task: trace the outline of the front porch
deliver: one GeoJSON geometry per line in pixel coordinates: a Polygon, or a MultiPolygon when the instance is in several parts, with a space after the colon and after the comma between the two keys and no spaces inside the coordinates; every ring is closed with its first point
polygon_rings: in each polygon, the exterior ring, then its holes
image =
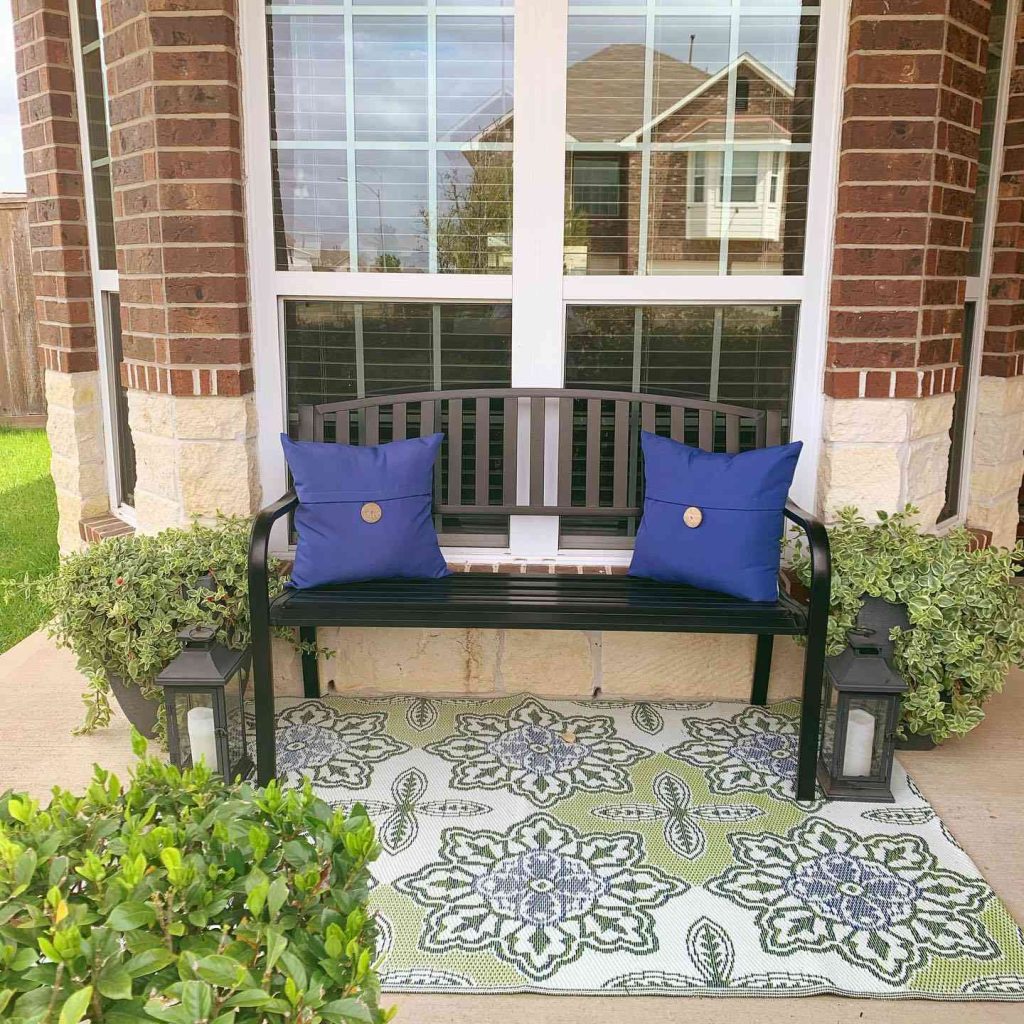
{"type": "MultiPolygon", "coordinates": [[[[1024,844],[1024,797],[1017,782],[1024,767],[1024,752],[1018,739],[1024,726],[1024,703],[1013,686],[990,703],[985,723],[968,737],[931,752],[904,752],[899,759],[1017,920],[1024,916],[1024,875],[1016,853],[1024,844]]],[[[86,784],[94,760],[121,774],[132,764],[127,724],[117,711],[112,728],[88,737],[73,737],[71,731],[81,718],[78,697],[84,684],[67,653],[56,650],[39,632],[0,657],[0,677],[18,683],[0,690],[0,749],[4,752],[1,788],[13,787],[43,798],[55,782],[79,790],[86,784]]],[[[821,997],[814,999],[773,999],[772,1013],[781,1021],[900,1022],[978,1019],[996,1022],[1016,1020],[1018,1006],[988,1003],[971,1009],[947,1004],[850,1000],[821,997]]],[[[563,1021],[569,1006],[565,997],[398,995],[387,998],[400,1006],[402,1018],[420,1022],[485,1019],[512,1014],[527,1015],[538,1022],[563,1021]]],[[[630,997],[628,1012],[642,1020],[684,1014],[692,1021],[719,1020],[725,1008],[713,999],[688,999],[683,1006],[656,997],[630,997]]],[[[572,999],[572,1018],[582,1022],[616,1020],[625,1006],[618,998],[591,997],[572,999]]],[[[729,1001],[729,1016],[738,1021],[763,1019],[765,1007],[754,1000],[729,1001]]]]}

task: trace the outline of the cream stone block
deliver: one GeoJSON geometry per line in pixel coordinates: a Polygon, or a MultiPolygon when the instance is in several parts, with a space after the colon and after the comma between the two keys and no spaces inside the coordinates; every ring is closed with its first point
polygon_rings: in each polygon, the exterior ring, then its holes
{"type": "Polygon", "coordinates": [[[754,638],[705,634],[648,633],[610,631],[603,633],[601,683],[602,697],[618,699],[670,700],[691,700],[715,697],[722,699],[749,699],[752,680],[754,651],[754,638]]]}
{"type": "Polygon", "coordinates": [[[101,461],[82,461],[73,457],[68,458],[53,456],[50,463],[50,470],[56,489],[78,496],[81,505],[87,503],[98,495],[106,495],[106,486],[105,467],[101,461]]]}
{"type": "Polygon", "coordinates": [[[52,454],[62,457],[79,457],[88,452],[88,457],[103,459],[103,427],[98,408],[90,407],[78,410],[60,406],[50,406],[47,410],[47,435],[52,454]]]}
{"type": "Polygon", "coordinates": [[[985,410],[979,408],[974,435],[973,460],[975,466],[982,465],[997,465],[1019,458],[1024,444],[1024,415],[1017,413],[1007,416],[989,416],[985,410]]]}
{"type": "Polygon", "coordinates": [[[944,489],[948,472],[950,439],[948,433],[915,442],[910,446],[907,464],[906,478],[907,482],[906,497],[908,501],[918,505],[917,499],[944,489]]]}
{"type": "Polygon", "coordinates": [[[83,409],[89,407],[100,408],[99,377],[98,371],[92,371],[70,374],[47,370],[44,376],[44,389],[48,407],[53,406],[75,409],[83,409]]]}
{"type": "Polygon", "coordinates": [[[903,505],[902,469],[899,446],[891,445],[846,444],[842,445],[826,444],[823,448],[819,466],[819,500],[826,518],[833,518],[838,510],[847,505],[854,505],[869,519],[876,510],[894,511],[903,505]]]}
{"type": "Polygon", "coordinates": [[[530,692],[544,697],[578,699],[591,698],[595,688],[601,641],[597,637],[593,643],[587,633],[579,631],[541,630],[503,630],[499,636],[497,678],[500,689],[507,693],[530,692]]]}
{"type": "Polygon", "coordinates": [[[145,492],[180,506],[177,465],[178,461],[178,444],[174,439],[154,434],[136,432],[133,436],[136,457],[137,491],[145,492]]]}
{"type": "Polygon", "coordinates": [[[174,400],[175,435],[184,440],[239,440],[255,437],[257,432],[257,417],[254,397],[250,395],[242,397],[180,397],[174,400]]]}
{"type": "Polygon", "coordinates": [[[141,534],[156,534],[167,528],[188,525],[188,517],[184,514],[180,502],[175,498],[168,498],[137,486],[134,493],[136,517],[136,531],[141,534]]]}
{"type": "Polygon", "coordinates": [[[1019,457],[1011,461],[995,465],[975,465],[972,472],[971,483],[971,495],[973,499],[984,503],[1008,494],[1013,498],[1020,488],[1024,467],[1024,459],[1019,457]]]}
{"type": "Polygon", "coordinates": [[[218,513],[246,515],[254,511],[259,502],[259,488],[255,446],[252,441],[178,441],[177,456],[183,509],[188,515],[213,516],[218,513]]]}
{"type": "Polygon", "coordinates": [[[345,628],[319,630],[318,642],[333,649],[334,656],[320,662],[321,690],[326,693],[331,688],[341,693],[492,694],[497,692],[498,634],[495,630],[464,629],[345,628]]]}
{"type": "Polygon", "coordinates": [[[274,692],[276,696],[303,697],[304,691],[301,670],[301,657],[294,645],[281,637],[274,637],[272,641],[272,649],[274,692]]]}
{"type": "Polygon", "coordinates": [[[924,530],[929,530],[936,524],[946,504],[946,496],[944,488],[942,491],[936,491],[929,495],[920,496],[912,499],[913,504],[918,510],[918,514],[915,518],[915,522],[924,530]]]}
{"type": "Polygon", "coordinates": [[[972,494],[968,509],[967,522],[970,526],[992,531],[992,544],[999,547],[1011,547],[1015,545],[1019,516],[1019,511],[1016,493],[1010,493],[1000,501],[989,504],[977,501],[972,494]]]}
{"type": "Polygon", "coordinates": [[[909,436],[912,403],[908,400],[878,399],[836,399],[827,397],[825,401],[823,426],[825,439],[829,441],[855,443],[860,442],[900,442],[909,436]]]}
{"type": "Polygon", "coordinates": [[[157,437],[170,438],[175,437],[174,416],[174,404],[176,400],[172,396],[135,390],[128,390],[129,412],[129,425],[134,438],[140,435],[152,435],[157,437]]]}
{"type": "Polygon", "coordinates": [[[955,398],[954,394],[942,394],[909,401],[911,426],[910,435],[911,439],[917,439],[933,435],[948,435],[952,420],[955,398]]]}
{"type": "Polygon", "coordinates": [[[1024,377],[1007,378],[988,376],[981,376],[978,383],[977,406],[980,415],[998,416],[1024,412],[1024,377]]]}

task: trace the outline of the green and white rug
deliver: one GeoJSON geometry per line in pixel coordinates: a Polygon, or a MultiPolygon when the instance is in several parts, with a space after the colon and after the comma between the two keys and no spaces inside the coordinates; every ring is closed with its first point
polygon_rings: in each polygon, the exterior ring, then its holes
{"type": "Polygon", "coordinates": [[[294,782],[307,773],[322,796],[334,804],[362,802],[377,824],[384,853],[376,864],[372,902],[381,926],[383,987],[389,991],[786,996],[828,993],[871,997],[1024,1000],[1024,935],[902,768],[895,768],[894,806],[828,802],[802,807],[792,799],[796,744],[795,703],[756,708],[736,703],[563,702],[518,696],[496,700],[393,698],[279,702],[279,772],[294,782]]]}

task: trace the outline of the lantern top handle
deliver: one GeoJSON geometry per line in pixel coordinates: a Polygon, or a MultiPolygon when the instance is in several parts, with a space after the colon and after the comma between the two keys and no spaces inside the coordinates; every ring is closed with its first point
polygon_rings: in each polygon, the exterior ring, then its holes
{"type": "Polygon", "coordinates": [[[211,646],[216,636],[216,630],[213,626],[201,625],[192,625],[180,631],[176,634],[178,640],[183,642],[186,648],[195,649],[204,649],[211,646]]]}

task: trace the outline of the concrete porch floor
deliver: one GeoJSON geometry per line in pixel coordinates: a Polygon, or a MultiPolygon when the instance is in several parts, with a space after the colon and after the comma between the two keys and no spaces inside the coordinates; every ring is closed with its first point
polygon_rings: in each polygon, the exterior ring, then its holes
{"type": "MultiPolygon", "coordinates": [[[[1024,1004],[860,1000],[825,997],[721,1000],[679,997],[456,996],[403,995],[386,998],[401,1008],[397,1020],[409,1024],[484,1024],[516,1018],[537,1024],[609,1024],[627,1019],[695,1024],[763,1022],[769,1015],[775,1024],[949,1024],[966,1021],[1005,1024],[1024,1022],[1024,1004]]],[[[1024,672],[1014,672],[1005,691],[990,702],[985,723],[966,738],[930,752],[904,752],[899,758],[1017,920],[1024,920],[1024,672]]],[[[132,762],[128,724],[116,708],[110,728],[90,736],[72,736],[72,729],[81,722],[84,681],[74,668],[74,659],[38,632],[0,656],[0,792],[11,787],[44,799],[55,784],[78,791],[88,782],[94,761],[124,776],[132,762]]]]}

